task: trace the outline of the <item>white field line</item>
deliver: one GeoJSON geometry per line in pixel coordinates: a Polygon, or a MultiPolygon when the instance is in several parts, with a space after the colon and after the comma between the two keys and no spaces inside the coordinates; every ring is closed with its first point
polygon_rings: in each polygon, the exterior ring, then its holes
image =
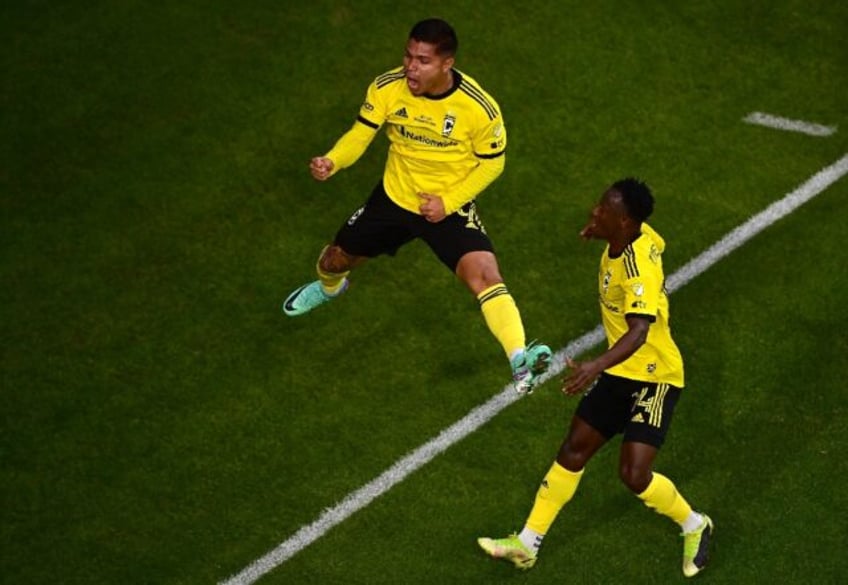
{"type": "MultiPolygon", "coordinates": [[[[307,547],[333,528],[386,492],[450,447],[478,429],[520,398],[509,385],[482,405],[476,407],[460,420],[445,429],[437,436],[405,456],[372,481],[351,493],[333,507],[326,509],[314,523],[302,527],[284,542],[225,581],[220,585],[246,585],[251,584],[307,547]]],[[[673,274],[666,280],[669,294],[680,288],[764,229],[792,212],[848,173],[848,153],[835,163],[821,170],[800,186],[735,229],[673,274]]],[[[564,369],[566,356],[575,357],[605,339],[601,325],[571,342],[555,354],[549,372],[543,377],[543,381],[560,374],[564,369]]]]}
{"type": "Polygon", "coordinates": [[[826,126],[819,124],[785,118],[759,112],[752,112],[746,117],[742,121],[752,124],[760,125],[780,130],[793,131],[815,136],[828,136],[833,134],[837,131],[837,127],[826,126]]]}

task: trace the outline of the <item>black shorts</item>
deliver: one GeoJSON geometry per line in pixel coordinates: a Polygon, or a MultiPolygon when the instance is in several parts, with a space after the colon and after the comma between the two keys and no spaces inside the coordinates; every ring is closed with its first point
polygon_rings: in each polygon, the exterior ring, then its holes
{"type": "Polygon", "coordinates": [[[577,408],[576,414],[608,439],[619,433],[623,433],[623,441],[645,443],[660,449],[668,431],[676,404],[681,394],[681,388],[662,383],[651,383],[616,376],[603,372],[593,387],[584,394],[577,408]]]}
{"type": "Polygon", "coordinates": [[[354,212],[336,233],[334,243],[351,255],[373,258],[382,254],[394,255],[400,247],[416,238],[424,240],[442,262],[454,272],[461,257],[471,251],[494,251],[493,246],[477,213],[475,202],[470,202],[440,222],[434,223],[427,221],[423,216],[401,208],[388,197],[381,181],[374,189],[366,203],[354,212]]]}

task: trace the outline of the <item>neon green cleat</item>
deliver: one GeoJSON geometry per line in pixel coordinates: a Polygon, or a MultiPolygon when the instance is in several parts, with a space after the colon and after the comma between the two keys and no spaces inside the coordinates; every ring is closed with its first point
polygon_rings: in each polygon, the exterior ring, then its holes
{"type": "Polygon", "coordinates": [[[290,294],[283,303],[283,310],[286,315],[291,316],[296,316],[304,314],[310,311],[316,307],[342,294],[347,288],[349,283],[346,277],[341,287],[338,292],[332,295],[325,293],[319,280],[314,281],[306,285],[301,286],[290,294]]]}
{"type": "Polygon", "coordinates": [[[683,572],[686,577],[692,577],[704,569],[708,562],[709,558],[709,545],[714,529],[713,521],[705,514],[703,514],[704,521],[701,527],[696,530],[689,533],[683,533],[684,543],[684,548],[682,568],[683,572]]]}
{"type": "Polygon", "coordinates": [[[511,365],[513,373],[514,388],[518,394],[531,394],[535,388],[539,377],[549,369],[552,353],[550,349],[547,345],[531,342],[526,348],[523,353],[516,355],[511,361],[511,365]]]}
{"type": "Polygon", "coordinates": [[[502,539],[495,539],[484,537],[478,538],[477,542],[484,551],[494,558],[498,558],[511,561],[517,567],[521,569],[529,569],[535,565],[537,555],[525,546],[515,533],[510,536],[502,539]]]}

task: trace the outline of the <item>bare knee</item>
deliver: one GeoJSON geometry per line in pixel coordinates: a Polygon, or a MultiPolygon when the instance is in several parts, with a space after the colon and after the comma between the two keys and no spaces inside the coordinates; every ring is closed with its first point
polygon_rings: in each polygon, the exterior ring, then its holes
{"type": "Polygon", "coordinates": [[[559,451],[556,459],[559,464],[569,470],[576,472],[584,468],[593,455],[597,451],[597,446],[590,442],[587,437],[582,437],[575,433],[571,433],[563,443],[559,451]]]}
{"type": "Polygon", "coordinates": [[[572,420],[568,433],[560,448],[557,457],[557,463],[569,470],[575,472],[582,470],[594,455],[606,442],[607,438],[588,424],[580,417],[575,415],[572,420]]]}
{"type": "Polygon", "coordinates": [[[495,255],[487,251],[478,251],[465,254],[460,260],[457,266],[456,273],[466,284],[471,291],[477,294],[492,286],[504,282],[499,270],[495,255]]]}
{"type": "Polygon", "coordinates": [[[589,458],[584,452],[570,450],[562,447],[559,452],[556,459],[558,464],[571,471],[576,472],[584,468],[588,462],[589,458]]]}
{"type": "Polygon", "coordinates": [[[633,492],[637,494],[644,492],[652,480],[652,470],[657,451],[656,447],[644,443],[632,441],[625,441],[622,445],[619,462],[619,476],[622,482],[633,492]]]}
{"type": "Polygon", "coordinates": [[[622,482],[634,493],[638,494],[644,492],[647,488],[652,478],[652,473],[651,468],[643,465],[636,464],[625,461],[620,463],[619,468],[619,476],[622,482]]]}

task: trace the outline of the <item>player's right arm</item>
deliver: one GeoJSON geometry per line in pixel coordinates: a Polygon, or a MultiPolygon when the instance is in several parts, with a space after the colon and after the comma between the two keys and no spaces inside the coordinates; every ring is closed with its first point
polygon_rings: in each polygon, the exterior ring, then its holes
{"type": "Polygon", "coordinates": [[[310,169],[314,178],[323,181],[342,169],[353,165],[362,155],[373,140],[385,119],[385,114],[376,79],[368,88],[365,99],[360,108],[359,114],[353,125],[336,143],[330,151],[323,156],[313,158],[310,165],[310,169]]]}
{"type": "Polygon", "coordinates": [[[604,371],[624,361],[634,354],[646,341],[650,325],[650,321],[641,315],[633,315],[627,314],[626,319],[628,331],[621,337],[605,352],[593,360],[578,363],[567,357],[567,364],[571,372],[564,378],[562,390],[566,395],[573,395],[579,393],[604,371]]]}

